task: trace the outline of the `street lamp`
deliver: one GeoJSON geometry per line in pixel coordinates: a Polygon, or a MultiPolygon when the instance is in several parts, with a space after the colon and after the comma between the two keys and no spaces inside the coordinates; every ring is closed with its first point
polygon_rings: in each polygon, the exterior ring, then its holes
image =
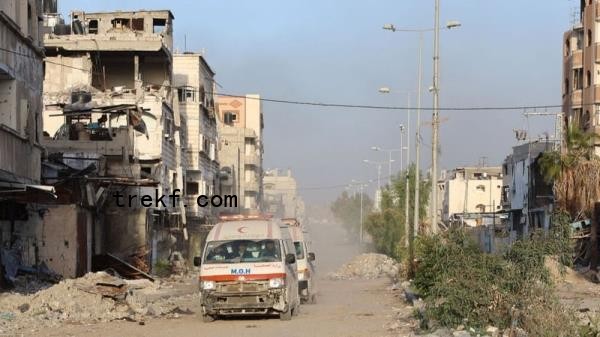
{"type": "Polygon", "coordinates": [[[400,152],[400,170],[402,170],[402,152],[404,148],[402,146],[402,141],[401,144],[401,148],[399,149],[385,149],[377,146],[373,146],[370,148],[374,151],[383,152],[387,152],[388,154],[388,185],[392,186],[391,185],[392,167],[392,162],[395,162],[392,158],[392,153],[395,152],[400,152]]]}
{"type": "Polygon", "coordinates": [[[363,191],[364,187],[367,187],[369,185],[367,183],[359,182],[353,179],[351,184],[349,185],[352,186],[357,186],[359,190],[360,196],[360,217],[359,242],[363,244],[363,195],[363,191]]]}
{"type": "Polygon", "coordinates": [[[456,20],[447,21],[446,27],[439,27],[439,0],[436,0],[436,5],[435,24],[434,28],[422,29],[398,29],[392,24],[384,24],[383,30],[418,33],[419,34],[418,69],[417,120],[415,143],[415,168],[416,172],[415,181],[415,200],[414,225],[416,229],[419,224],[419,196],[420,184],[419,180],[420,176],[420,119],[421,109],[422,75],[423,71],[422,60],[423,38],[424,33],[434,31],[435,35],[434,43],[435,47],[434,60],[434,84],[430,90],[434,95],[434,112],[432,117],[433,127],[432,137],[434,140],[432,148],[432,170],[433,172],[432,183],[434,187],[432,190],[432,231],[437,231],[437,191],[435,187],[437,176],[437,147],[439,111],[439,101],[438,97],[439,89],[439,73],[438,69],[439,61],[439,29],[451,29],[460,27],[461,23],[456,20]]]}
{"type": "MultiPolygon", "coordinates": [[[[364,159],[363,162],[369,164],[375,165],[377,167],[378,175],[378,190],[381,190],[381,169],[383,164],[385,164],[385,162],[372,161],[367,159],[364,159]]],[[[395,161],[392,158],[391,162],[395,161]]]]}

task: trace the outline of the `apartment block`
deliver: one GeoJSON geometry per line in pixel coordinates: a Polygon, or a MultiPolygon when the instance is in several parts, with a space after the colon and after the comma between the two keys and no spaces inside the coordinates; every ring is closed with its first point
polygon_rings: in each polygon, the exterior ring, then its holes
{"type": "Polygon", "coordinates": [[[182,153],[182,133],[186,131],[187,120],[179,112],[179,104],[173,104],[178,91],[173,88],[173,54],[172,37],[174,16],[167,10],[139,11],[91,12],[75,11],[71,13],[71,22],[65,23],[58,14],[47,15],[44,39],[46,55],[46,71],[44,80],[43,143],[48,153],[46,168],[47,178],[56,181],[64,180],[64,171],[75,170],[71,175],[88,177],[80,183],[89,191],[84,196],[87,204],[95,215],[90,234],[94,255],[110,254],[126,260],[135,257],[136,261],[145,261],[144,265],[153,266],[158,260],[166,260],[171,253],[183,245],[186,220],[183,199],[176,203],[167,196],[177,189],[184,190],[185,172],[182,167],[187,159],[182,153]],[[120,207],[114,195],[117,191],[125,196],[120,202],[131,200],[131,207],[120,207]],[[141,203],[144,195],[150,196],[152,201],[141,203]]]}
{"type": "Polygon", "coordinates": [[[217,108],[219,119],[219,130],[220,142],[218,151],[221,167],[221,185],[223,194],[235,194],[238,198],[238,212],[262,209],[263,193],[262,189],[263,183],[263,151],[262,132],[264,127],[262,109],[259,95],[247,95],[243,97],[230,97],[222,96],[218,98],[217,108]]]}
{"type": "Polygon", "coordinates": [[[218,209],[199,207],[196,201],[200,195],[212,196],[219,193],[220,182],[218,175],[219,171],[217,121],[214,93],[216,89],[214,78],[214,72],[201,54],[188,52],[174,55],[173,64],[173,79],[174,85],[177,89],[177,97],[181,116],[186,120],[185,135],[182,139],[183,150],[182,151],[185,156],[185,177],[186,213],[187,221],[199,224],[214,223],[218,209]]]}
{"type": "MultiPolygon", "coordinates": [[[[0,256],[0,290],[8,285],[14,278],[21,263],[32,265],[36,264],[36,258],[32,258],[29,241],[35,240],[35,227],[43,223],[43,218],[39,212],[44,208],[37,203],[55,197],[52,187],[41,185],[41,158],[43,150],[41,143],[41,129],[43,62],[43,50],[40,35],[42,16],[42,0],[8,0],[0,2],[0,78],[0,256]]],[[[38,256],[45,256],[47,252],[46,247],[40,247],[38,256]]]]}
{"type": "Polygon", "coordinates": [[[473,226],[481,225],[483,220],[483,215],[492,214],[501,209],[502,171],[501,167],[461,167],[446,173],[443,184],[437,184],[443,196],[442,207],[442,220],[446,223],[458,223],[473,226]]]}
{"type": "Polygon", "coordinates": [[[552,184],[548,184],[543,178],[539,164],[540,157],[543,153],[554,149],[555,142],[542,140],[537,140],[514,146],[512,152],[504,161],[502,169],[503,175],[503,185],[501,199],[503,211],[508,213],[508,228],[518,237],[526,236],[533,229],[539,228],[548,230],[553,209],[553,197],[552,184]]]}
{"type": "Polygon", "coordinates": [[[264,210],[269,213],[281,218],[297,218],[302,224],[304,219],[304,203],[301,197],[298,195],[296,179],[292,175],[291,169],[284,171],[277,169],[265,170],[263,180],[264,202],[264,210]]]}
{"type": "MultiPolygon", "coordinates": [[[[600,5],[597,0],[580,0],[579,16],[570,30],[564,33],[563,40],[563,69],[562,100],[565,130],[572,126],[576,126],[588,132],[599,132],[600,122],[600,34],[600,5]]],[[[597,154],[599,151],[597,146],[597,154]]]]}

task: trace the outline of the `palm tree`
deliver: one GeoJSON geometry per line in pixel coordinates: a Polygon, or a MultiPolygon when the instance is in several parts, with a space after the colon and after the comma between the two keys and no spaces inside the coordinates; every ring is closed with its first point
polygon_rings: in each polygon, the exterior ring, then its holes
{"type": "Polygon", "coordinates": [[[581,214],[590,215],[594,201],[600,199],[600,187],[597,183],[600,179],[600,162],[594,152],[597,135],[592,132],[586,132],[575,126],[570,126],[566,134],[564,151],[551,151],[543,153],[539,161],[540,168],[545,181],[549,183],[554,183],[554,193],[559,207],[568,211],[574,219],[581,214]]]}

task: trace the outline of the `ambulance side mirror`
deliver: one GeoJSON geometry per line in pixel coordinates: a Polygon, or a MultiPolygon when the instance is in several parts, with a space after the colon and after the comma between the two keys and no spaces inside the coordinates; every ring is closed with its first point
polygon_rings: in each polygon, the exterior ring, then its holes
{"type": "Polygon", "coordinates": [[[309,252],[311,253],[308,253],[308,260],[311,261],[315,261],[316,258],[314,253],[313,252],[309,252]]]}
{"type": "Polygon", "coordinates": [[[195,256],[197,257],[194,257],[193,261],[193,265],[197,267],[201,265],[201,257],[199,256],[195,256]]]}
{"type": "Polygon", "coordinates": [[[287,254],[285,258],[286,265],[287,264],[292,264],[296,262],[296,258],[295,254],[287,254]]]}

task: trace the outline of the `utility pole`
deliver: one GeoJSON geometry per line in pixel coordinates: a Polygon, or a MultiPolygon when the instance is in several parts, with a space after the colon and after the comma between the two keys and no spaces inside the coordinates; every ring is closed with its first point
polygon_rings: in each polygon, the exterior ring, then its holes
{"type": "Polygon", "coordinates": [[[360,229],[359,240],[362,245],[363,242],[363,188],[364,186],[361,182],[360,187],[360,229]]]}
{"type": "Polygon", "coordinates": [[[437,198],[438,162],[437,154],[438,150],[439,114],[439,28],[440,2],[439,0],[435,0],[435,14],[434,35],[433,80],[433,103],[434,109],[432,117],[432,197],[431,233],[436,233],[438,224],[437,213],[437,198]]]}
{"type": "MultiPolygon", "coordinates": [[[[422,58],[423,36],[423,32],[419,32],[419,54],[418,77],[417,102],[416,132],[415,139],[415,180],[414,207],[414,216],[413,225],[410,229],[410,245],[411,247],[416,233],[418,233],[420,218],[419,210],[420,206],[419,197],[420,199],[420,144],[420,126],[421,104],[422,76],[422,58]]],[[[409,266],[411,269],[413,256],[409,256],[411,259],[409,266]]]]}
{"type": "Polygon", "coordinates": [[[410,225],[409,214],[409,210],[410,182],[409,178],[410,162],[410,112],[411,114],[410,107],[410,91],[407,95],[408,102],[407,119],[407,163],[405,171],[406,177],[405,196],[405,244],[407,248],[410,242],[409,238],[410,234],[409,225],[410,225]]]}

